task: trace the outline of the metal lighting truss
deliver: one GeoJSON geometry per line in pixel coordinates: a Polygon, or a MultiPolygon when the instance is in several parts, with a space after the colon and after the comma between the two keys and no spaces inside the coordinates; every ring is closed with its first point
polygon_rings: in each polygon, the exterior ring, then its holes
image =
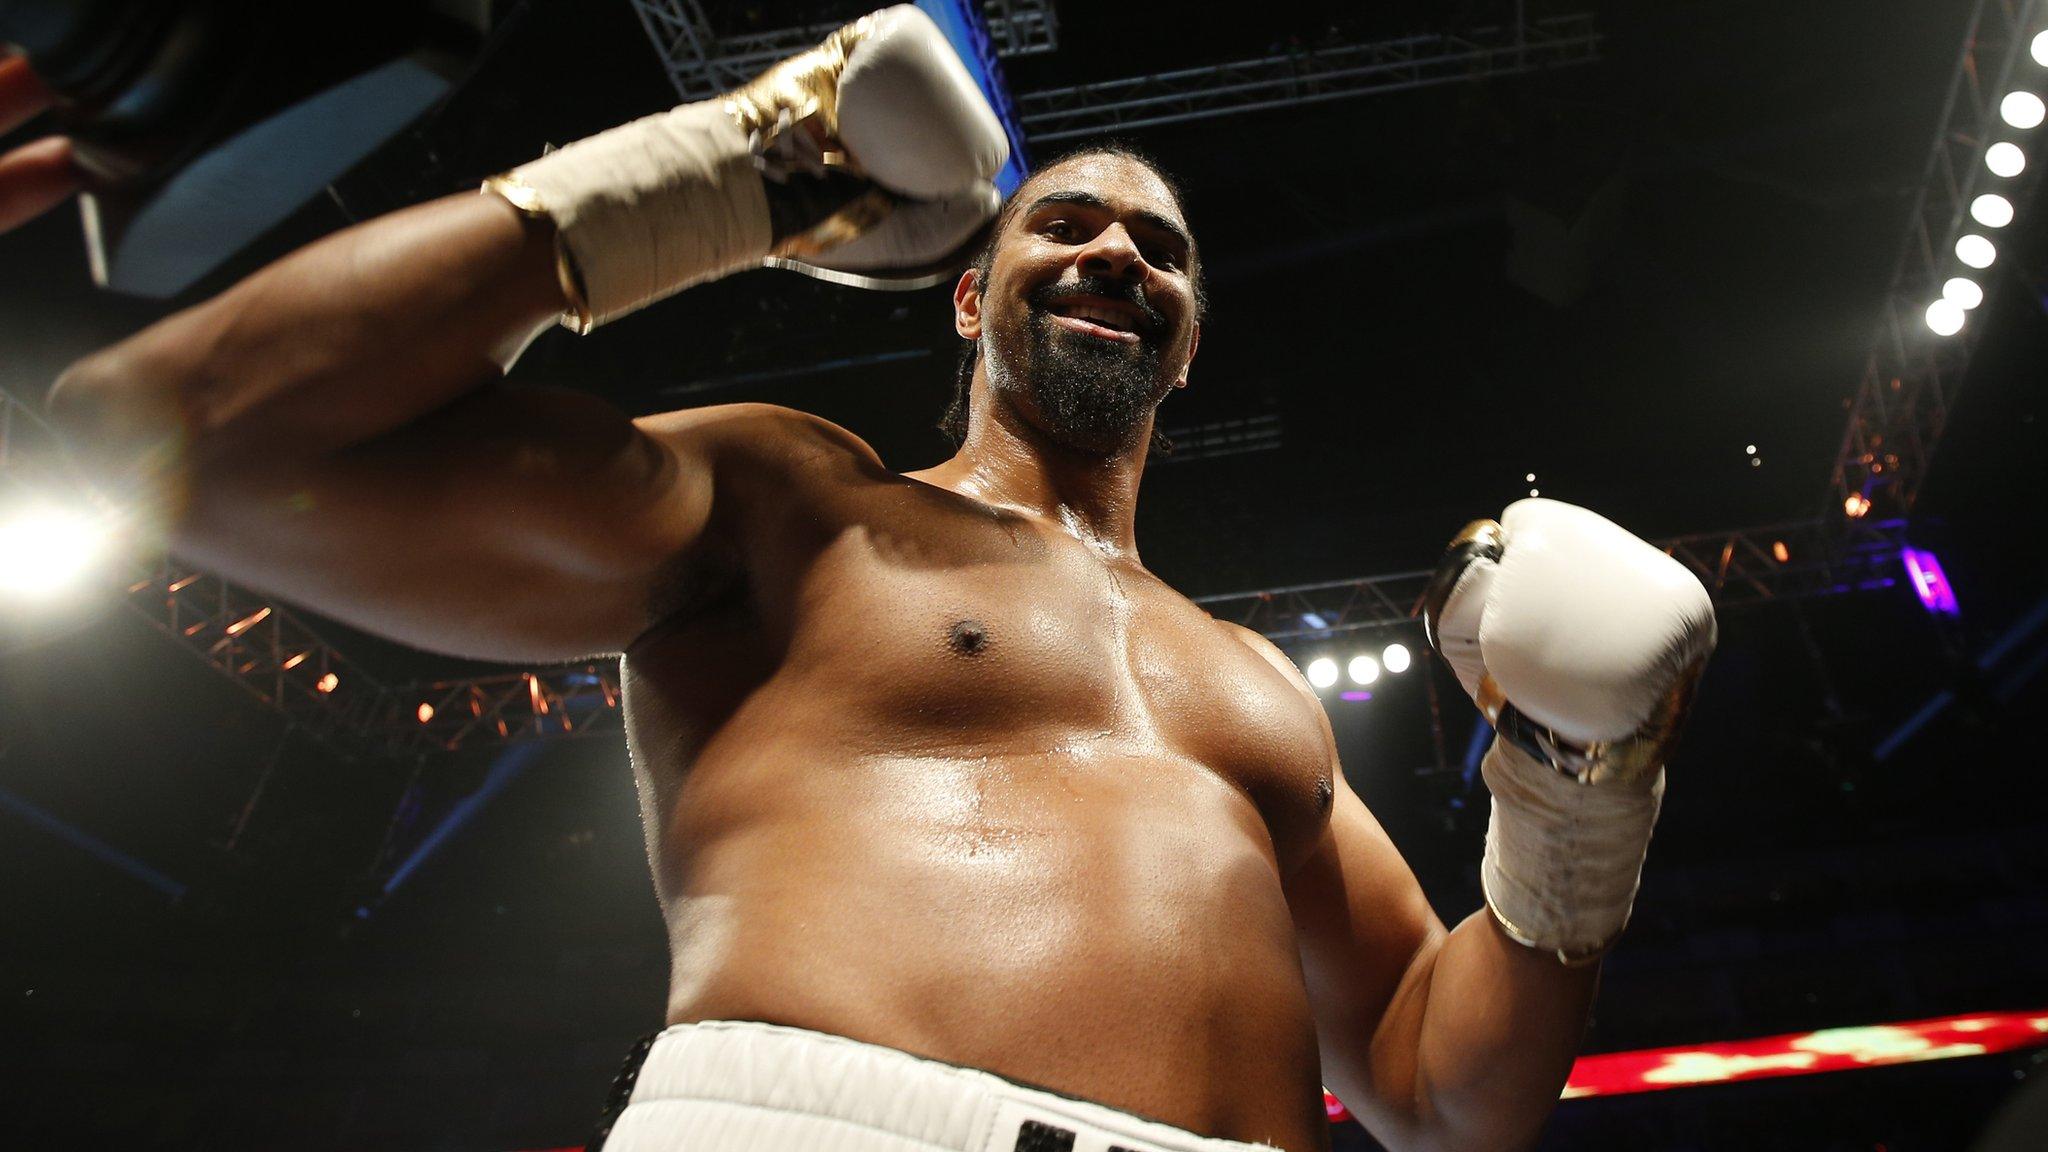
{"type": "MultiPolygon", "coordinates": [[[[1891,586],[1905,537],[1904,521],[1858,522],[1845,541],[1828,521],[1819,520],[1723,532],[1693,534],[1658,542],[1658,546],[1693,570],[1722,608],[1891,586]]],[[[1197,598],[1195,602],[1215,617],[1249,627],[1278,642],[1403,625],[1418,621],[1432,570],[1422,570],[1197,598]]]]}
{"type": "Polygon", "coordinates": [[[1384,92],[1480,80],[1597,62],[1602,37],[1591,14],[1572,14],[1445,34],[1432,33],[1278,54],[1234,62],[1026,93],[1017,101],[1021,120],[1031,141],[1046,142],[1135,128],[1171,124],[1260,109],[1294,106],[1384,92]]]}
{"type": "MultiPolygon", "coordinates": [[[[679,95],[686,101],[706,99],[748,82],[773,63],[809,49],[842,25],[838,22],[806,25],[755,33],[722,35],[713,28],[698,0],[629,0],[679,95]]],[[[983,7],[994,47],[1002,57],[1053,51],[1057,46],[1057,23],[1051,0],[985,0],[983,7]]]]}
{"type": "Polygon", "coordinates": [[[1961,265],[1955,254],[1956,241],[1973,226],[1969,206],[1978,195],[1995,190],[2024,209],[2039,178],[2040,156],[2016,179],[1999,178],[1985,166],[1985,153],[1997,141],[2024,139],[2028,133],[2007,126],[2000,117],[1999,102],[2011,89],[2041,15],[2038,0],[1980,0],[1972,18],[1886,293],[1885,312],[1856,393],[1832,475],[1828,501],[1830,514],[1900,516],[1911,513],[1975,349],[1979,325],[1967,323],[1956,336],[1939,337],[1925,323],[1926,308],[1942,296],[1942,284],[1952,276],[1978,273],[1961,265]]]}

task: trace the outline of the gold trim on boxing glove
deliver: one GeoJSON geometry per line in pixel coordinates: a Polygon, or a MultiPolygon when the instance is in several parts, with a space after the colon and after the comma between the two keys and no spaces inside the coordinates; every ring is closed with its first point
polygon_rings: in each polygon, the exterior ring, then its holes
{"type": "MultiPolygon", "coordinates": [[[[869,14],[835,31],[816,47],[779,62],[751,82],[720,97],[722,109],[748,138],[756,156],[765,155],[783,133],[805,131],[819,139],[822,165],[865,179],[865,172],[838,139],[838,84],[853,49],[873,35],[876,14],[869,14]]],[[[787,237],[772,248],[767,262],[772,266],[784,258],[804,262],[873,228],[894,209],[896,199],[884,189],[872,188],[800,234],[787,237]]]]}
{"type": "Polygon", "coordinates": [[[879,186],[869,189],[804,232],[789,237],[773,246],[767,261],[772,267],[781,259],[805,260],[813,258],[870,230],[892,212],[897,198],[879,186]]]}
{"type": "MultiPolygon", "coordinates": [[[[872,35],[875,18],[871,13],[831,33],[818,46],[778,62],[752,81],[722,96],[722,107],[751,141],[757,151],[764,151],[779,134],[815,117],[817,130],[827,139],[838,140],[837,86],[852,50],[872,35]]],[[[843,151],[827,152],[827,164],[850,161],[843,151]]]]}
{"type": "Polygon", "coordinates": [[[1486,908],[1498,928],[1515,943],[1552,957],[1566,968],[1586,967],[1597,963],[1618,944],[1627,927],[1627,921],[1603,942],[1588,949],[1572,952],[1561,947],[1551,948],[1540,943],[1505,917],[1494,903],[1490,894],[1484,894],[1486,908]]]}
{"type": "Polygon", "coordinates": [[[1505,551],[1505,530],[1497,521],[1482,519],[1469,522],[1450,542],[1422,596],[1422,612],[1426,640],[1434,650],[1441,651],[1437,630],[1438,621],[1459,581],[1475,560],[1483,559],[1499,560],[1505,551]]]}
{"type": "MultiPolygon", "coordinates": [[[[558,281],[567,306],[560,323],[580,335],[586,335],[595,329],[596,322],[585,292],[581,275],[558,231],[552,240],[558,281]]],[[[479,193],[497,195],[526,218],[553,221],[540,192],[510,172],[486,178],[479,193]]]]}
{"type": "Polygon", "coordinates": [[[1575,743],[1527,717],[1512,705],[1490,674],[1482,675],[1475,703],[1500,737],[1582,784],[1632,786],[1649,782],[1664,765],[1677,742],[1706,662],[1703,657],[1685,668],[1653,710],[1650,719],[1634,733],[1619,740],[1575,743]]]}

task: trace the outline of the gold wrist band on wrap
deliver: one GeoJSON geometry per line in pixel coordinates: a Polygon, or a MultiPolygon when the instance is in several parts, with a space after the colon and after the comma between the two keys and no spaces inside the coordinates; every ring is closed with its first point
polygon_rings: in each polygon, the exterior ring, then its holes
{"type": "Polygon", "coordinates": [[[1490,893],[1486,893],[1481,884],[1486,909],[1497,927],[1514,943],[1551,957],[1567,968],[1588,967],[1598,963],[1618,944],[1627,927],[1627,921],[1604,941],[1589,948],[1574,951],[1563,948],[1549,948],[1510,921],[1495,904],[1490,893]]]}
{"type": "MultiPolygon", "coordinates": [[[[552,238],[558,282],[567,306],[561,320],[562,325],[583,336],[591,332],[596,325],[579,272],[560,235],[556,233],[552,238]]],[[[481,194],[495,194],[508,203],[524,217],[552,221],[541,194],[512,173],[508,172],[485,179],[480,189],[481,194]]]]}

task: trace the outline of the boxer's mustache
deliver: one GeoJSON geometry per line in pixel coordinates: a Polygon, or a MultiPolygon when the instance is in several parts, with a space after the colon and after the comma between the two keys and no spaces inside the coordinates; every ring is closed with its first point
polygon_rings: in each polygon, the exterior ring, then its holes
{"type": "Polygon", "coordinates": [[[1027,302],[1036,310],[1045,311],[1062,301],[1083,297],[1091,297],[1128,304],[1140,311],[1144,332],[1155,332],[1164,326],[1165,317],[1146,300],[1142,289],[1122,281],[1096,277],[1085,277],[1072,282],[1055,282],[1041,286],[1027,295],[1027,302]]]}

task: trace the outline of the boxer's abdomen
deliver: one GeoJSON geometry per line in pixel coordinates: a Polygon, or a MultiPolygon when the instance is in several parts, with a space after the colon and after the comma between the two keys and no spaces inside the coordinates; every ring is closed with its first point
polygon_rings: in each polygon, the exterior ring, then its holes
{"type": "Polygon", "coordinates": [[[1332,755],[1317,704],[1263,657],[1128,558],[1108,556],[1072,534],[917,484],[896,482],[791,504],[746,559],[747,582],[712,609],[646,638],[625,660],[626,711],[655,875],[673,937],[672,1021],[740,1017],[839,1033],[1097,1101],[1209,1134],[1303,1150],[1326,1141],[1314,1034],[1280,875],[1327,827],[1332,755]]]}
{"type": "Polygon", "coordinates": [[[675,967],[669,1020],[756,1019],[847,1035],[1109,1104],[1208,1134],[1309,1149],[1323,1137],[1317,1059],[1291,924],[1262,818],[1241,793],[1199,765],[1074,744],[1054,754],[983,759],[854,757],[833,763],[698,765],[668,830],[675,967]],[[765,773],[782,775],[773,805],[754,799],[765,773]]]}

